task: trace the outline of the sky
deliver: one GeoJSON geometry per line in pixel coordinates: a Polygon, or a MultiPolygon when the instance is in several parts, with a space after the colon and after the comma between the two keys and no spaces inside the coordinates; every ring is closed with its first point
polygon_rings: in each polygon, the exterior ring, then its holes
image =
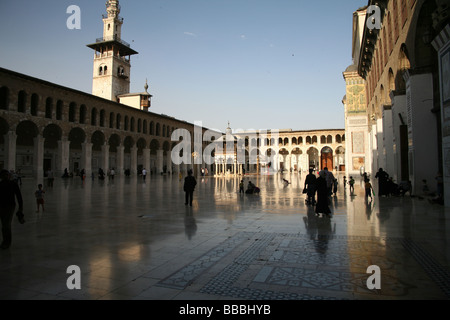
{"type": "MultiPolygon", "coordinates": [[[[192,123],[200,121],[204,127],[224,132],[228,124],[235,130],[284,129],[300,130],[345,129],[343,100],[346,86],[342,74],[352,62],[352,13],[367,4],[367,0],[330,1],[326,0],[121,0],[121,16],[124,20],[121,38],[140,54],[131,57],[131,92],[142,92],[146,81],[153,96],[151,112],[163,114],[192,123]]],[[[93,57],[94,51],[86,46],[103,36],[102,14],[106,14],[105,0],[39,0],[0,0],[0,67],[8,69],[88,93],[92,93],[93,57]],[[80,29],[67,29],[67,20],[72,17],[67,8],[72,5],[80,7],[80,29]]]]}

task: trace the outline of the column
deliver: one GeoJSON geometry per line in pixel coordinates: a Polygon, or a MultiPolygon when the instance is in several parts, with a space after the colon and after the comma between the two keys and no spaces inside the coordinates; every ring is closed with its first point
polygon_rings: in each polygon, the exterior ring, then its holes
{"type": "Polygon", "coordinates": [[[148,174],[150,174],[151,167],[150,158],[150,150],[149,148],[145,148],[144,150],[143,148],[143,157],[144,161],[143,165],[146,170],[147,170],[148,174]]]}
{"type": "Polygon", "coordinates": [[[100,169],[101,167],[105,173],[109,171],[107,170],[110,169],[109,160],[109,146],[106,142],[102,147],[102,161],[100,165],[100,169]]]}
{"type": "Polygon", "coordinates": [[[130,151],[130,156],[131,166],[130,171],[131,169],[131,175],[133,176],[137,175],[137,150],[138,150],[136,146],[133,146],[130,151]]]}
{"type": "Polygon", "coordinates": [[[34,138],[34,149],[33,156],[34,154],[33,163],[33,173],[35,178],[39,180],[43,179],[44,173],[43,165],[44,155],[44,144],[45,138],[41,137],[43,136],[38,135],[38,136],[34,138]]]}
{"type": "Polygon", "coordinates": [[[16,164],[16,145],[17,135],[14,131],[10,131],[4,136],[5,144],[5,161],[4,168],[7,170],[15,170],[16,164]]]}
{"type": "Polygon", "coordinates": [[[81,169],[83,169],[84,168],[86,176],[86,177],[90,177],[90,176],[92,172],[92,148],[93,144],[88,142],[84,142],[86,143],[82,143],[82,147],[81,164],[81,169]]]}
{"type": "Polygon", "coordinates": [[[157,170],[156,174],[161,174],[163,171],[163,158],[164,150],[160,149],[161,150],[157,150],[157,159],[156,164],[157,170]]]}
{"type": "Polygon", "coordinates": [[[123,145],[119,145],[117,148],[117,157],[116,161],[117,163],[117,167],[115,171],[116,173],[116,175],[123,175],[124,173],[124,149],[125,149],[123,145]]]}
{"type": "Polygon", "coordinates": [[[67,137],[62,137],[60,141],[58,141],[58,149],[59,151],[57,156],[56,171],[57,175],[62,176],[64,172],[64,170],[69,168],[70,143],[70,142],[67,137]]]}

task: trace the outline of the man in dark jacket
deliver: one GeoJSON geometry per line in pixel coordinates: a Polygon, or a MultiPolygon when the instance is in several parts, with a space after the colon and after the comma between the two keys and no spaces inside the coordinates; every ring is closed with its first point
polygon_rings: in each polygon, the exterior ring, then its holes
{"type": "Polygon", "coordinates": [[[12,230],[11,232],[12,221],[16,205],[16,197],[19,208],[17,214],[20,222],[24,224],[23,215],[23,201],[21,192],[19,186],[14,182],[10,180],[10,176],[8,170],[2,170],[0,173],[0,216],[2,227],[2,232],[3,240],[0,246],[2,249],[6,249],[10,247],[12,240],[12,230]]]}
{"type": "Polygon", "coordinates": [[[189,205],[192,206],[193,197],[193,193],[195,189],[195,187],[197,183],[195,177],[192,176],[192,170],[190,170],[188,171],[188,175],[189,176],[185,177],[184,187],[185,195],[185,205],[189,205]]]}

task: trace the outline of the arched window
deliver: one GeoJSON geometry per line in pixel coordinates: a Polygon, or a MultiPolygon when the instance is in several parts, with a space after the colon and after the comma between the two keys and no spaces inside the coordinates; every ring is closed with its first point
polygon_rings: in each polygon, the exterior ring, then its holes
{"type": "Polygon", "coordinates": [[[73,102],[71,104],[70,102],[69,109],[69,122],[75,122],[76,104],[77,103],[73,102]]]}
{"type": "Polygon", "coordinates": [[[312,142],[312,140],[310,136],[307,136],[306,139],[306,144],[311,144],[312,142]]]}
{"type": "Polygon", "coordinates": [[[109,118],[109,128],[112,128],[110,129],[114,128],[114,114],[115,113],[111,112],[109,118]]]}
{"type": "Polygon", "coordinates": [[[116,119],[116,129],[120,130],[121,126],[121,115],[119,114],[117,114],[116,119]]]}
{"type": "Polygon", "coordinates": [[[317,144],[318,140],[317,141],[317,136],[313,136],[312,139],[312,144],[317,144]]]}
{"type": "Polygon", "coordinates": [[[129,130],[129,120],[128,116],[125,116],[124,121],[124,130],[127,131],[129,130]]]}
{"type": "Polygon", "coordinates": [[[33,93],[31,99],[31,107],[30,111],[31,115],[36,116],[37,116],[38,113],[39,97],[36,93],[33,93]]]}
{"type": "Polygon", "coordinates": [[[130,131],[133,132],[135,131],[135,121],[134,117],[131,117],[130,122],[130,131]]]}
{"type": "Polygon", "coordinates": [[[327,143],[326,142],[326,138],[323,134],[320,139],[320,143],[323,144],[327,143]]]}
{"type": "Polygon", "coordinates": [[[97,109],[95,108],[93,108],[91,112],[91,124],[92,126],[96,126],[97,124],[97,109]]]}
{"type": "Polygon", "coordinates": [[[46,100],[45,114],[45,118],[52,119],[53,107],[53,99],[49,97],[46,100]]]}
{"type": "Polygon", "coordinates": [[[330,144],[332,143],[332,137],[333,136],[329,135],[327,137],[327,143],[330,144]]]}
{"type": "Polygon", "coordinates": [[[103,127],[105,126],[105,118],[106,120],[105,110],[101,110],[100,113],[100,126],[103,127]]]}
{"type": "Polygon", "coordinates": [[[150,135],[154,135],[154,123],[155,122],[151,121],[149,131],[150,135]]]}
{"type": "Polygon", "coordinates": [[[6,87],[1,87],[0,90],[0,109],[7,110],[8,110],[9,100],[9,89],[6,87]]]}
{"type": "Polygon", "coordinates": [[[160,125],[158,122],[156,125],[156,136],[160,136],[160,125]]]}
{"type": "Polygon", "coordinates": [[[86,115],[87,111],[86,105],[82,104],[80,107],[80,111],[79,122],[81,124],[85,124],[86,119],[86,115]]]}
{"type": "Polygon", "coordinates": [[[98,75],[103,75],[103,67],[101,66],[100,65],[98,75]]]}
{"type": "Polygon", "coordinates": [[[27,96],[26,92],[22,90],[22,91],[19,92],[18,99],[18,107],[17,111],[20,112],[25,113],[26,111],[26,104],[27,96]]]}
{"type": "Polygon", "coordinates": [[[107,75],[107,68],[108,70],[107,66],[104,66],[104,70],[103,74],[106,75],[107,75]]]}
{"type": "Polygon", "coordinates": [[[166,127],[167,126],[163,125],[162,136],[165,137],[166,131],[166,127]]]}
{"type": "Polygon", "coordinates": [[[58,100],[57,102],[56,111],[56,120],[63,120],[63,106],[64,104],[62,100],[58,100]]]}
{"type": "Polygon", "coordinates": [[[143,134],[147,134],[148,131],[147,128],[148,130],[147,125],[147,120],[144,120],[143,123],[142,127],[143,129],[143,134]]]}
{"type": "Polygon", "coordinates": [[[140,119],[138,119],[137,126],[137,132],[140,133],[141,133],[142,127],[142,120],[140,119]]]}

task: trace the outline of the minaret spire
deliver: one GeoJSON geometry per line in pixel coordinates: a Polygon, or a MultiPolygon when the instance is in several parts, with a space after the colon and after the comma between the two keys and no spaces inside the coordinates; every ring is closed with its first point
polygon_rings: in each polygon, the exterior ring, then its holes
{"type": "Polygon", "coordinates": [[[108,0],[106,3],[108,18],[119,18],[120,10],[119,0],[108,0]]]}

